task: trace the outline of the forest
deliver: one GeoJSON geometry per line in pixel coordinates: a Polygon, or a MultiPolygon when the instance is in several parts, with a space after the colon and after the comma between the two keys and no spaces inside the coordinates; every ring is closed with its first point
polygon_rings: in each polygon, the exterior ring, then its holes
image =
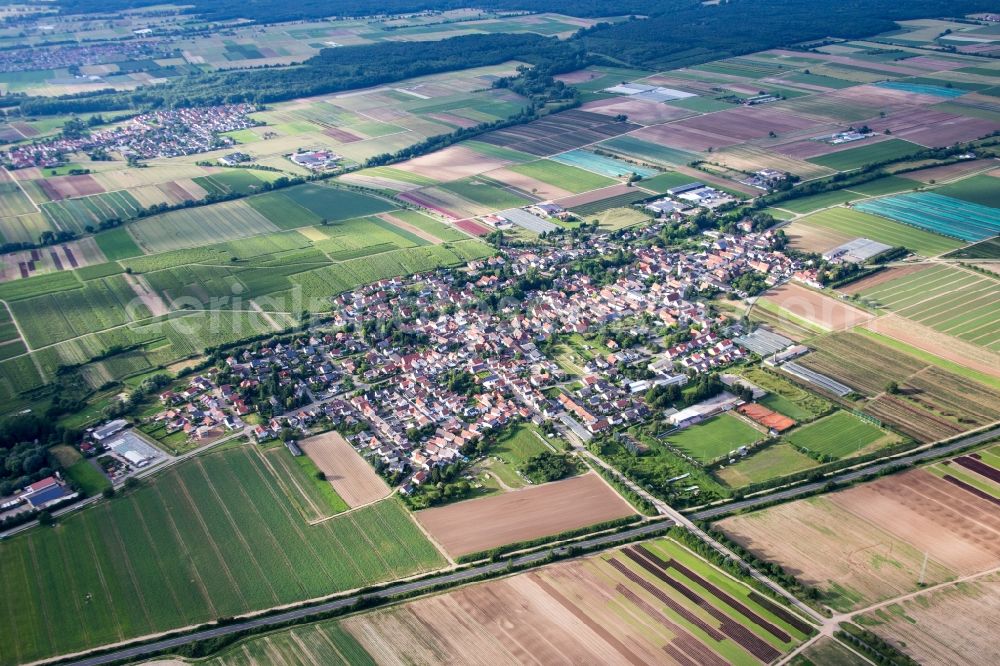
{"type": "Polygon", "coordinates": [[[280,67],[218,72],[193,75],[170,83],[127,92],[110,91],[53,98],[32,98],[21,103],[21,112],[26,115],[100,112],[119,109],[149,109],[245,102],[266,103],[378,85],[419,76],[474,67],[493,65],[516,59],[531,64],[543,64],[564,71],[570,65],[583,67],[582,46],[532,34],[493,34],[462,36],[431,42],[389,42],[370,45],[324,50],[298,67],[280,67]]]}

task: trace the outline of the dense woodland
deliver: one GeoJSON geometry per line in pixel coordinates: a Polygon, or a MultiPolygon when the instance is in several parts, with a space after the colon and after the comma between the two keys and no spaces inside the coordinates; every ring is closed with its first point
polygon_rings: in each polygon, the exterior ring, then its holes
{"type": "Polygon", "coordinates": [[[131,108],[145,109],[243,102],[274,102],[377,85],[419,76],[474,67],[493,65],[512,60],[558,67],[562,71],[584,63],[581,46],[530,34],[494,34],[456,37],[433,42],[389,42],[371,45],[324,50],[301,66],[217,72],[189,76],[170,83],[131,92],[112,92],[27,100],[20,106],[24,114],[86,113],[131,108]]]}
{"type": "MultiPolygon", "coordinates": [[[[580,67],[590,60],[653,69],[687,66],[707,61],[830,36],[855,38],[895,29],[894,20],[966,13],[991,9],[989,0],[914,0],[905,4],[884,0],[853,0],[825,3],[822,8],[806,0],[730,0],[714,6],[690,0],[631,0],[612,6],[593,0],[581,3],[558,0],[403,0],[375,3],[365,0],[350,0],[333,5],[313,0],[292,5],[265,0],[235,3],[228,0],[194,0],[193,9],[214,18],[244,17],[263,22],[326,16],[333,10],[343,16],[465,7],[562,12],[579,16],[597,16],[608,13],[646,15],[617,24],[601,23],[564,42],[531,34],[466,35],[434,42],[385,42],[369,45],[327,49],[301,66],[194,74],[166,84],[126,93],[109,91],[56,98],[22,99],[21,110],[25,115],[102,112],[123,109],[145,109],[245,101],[272,102],[382,84],[422,75],[495,64],[514,59],[547,66],[552,71],[567,71],[567,62],[580,67]]],[[[61,0],[64,11],[109,11],[153,4],[153,0],[61,0]]]]}

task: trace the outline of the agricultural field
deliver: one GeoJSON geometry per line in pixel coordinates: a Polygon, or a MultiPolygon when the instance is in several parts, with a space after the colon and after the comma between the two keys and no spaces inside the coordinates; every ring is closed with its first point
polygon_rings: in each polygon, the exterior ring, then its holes
{"type": "Polygon", "coordinates": [[[16,604],[6,606],[4,621],[14,630],[0,647],[0,662],[19,663],[280,604],[316,597],[438,567],[444,562],[395,498],[310,526],[292,506],[280,481],[251,447],[238,447],[198,457],[175,466],[133,492],[67,517],[55,528],[33,531],[0,544],[0,559],[5,591],[16,604]],[[82,604],[91,608],[87,624],[75,620],[82,604]],[[90,556],[80,557],[68,544],[84,549],[90,556]]]}
{"type": "Polygon", "coordinates": [[[961,241],[910,226],[876,215],[838,206],[798,218],[785,229],[793,248],[822,253],[857,237],[864,237],[896,247],[904,247],[918,254],[930,257],[939,255],[962,245],[961,241]]]}
{"type": "Polygon", "coordinates": [[[998,185],[1000,185],[1000,179],[992,175],[979,175],[936,188],[932,191],[936,194],[995,208],[1000,208],[1000,197],[997,193],[998,185]]]}
{"type": "Polygon", "coordinates": [[[614,178],[584,170],[574,166],[551,160],[539,160],[539,161],[510,166],[509,170],[560,188],[568,193],[576,194],[616,184],[614,178]]]}
{"type": "Polygon", "coordinates": [[[994,569],[1000,561],[1000,548],[997,536],[1000,524],[993,501],[966,486],[957,485],[924,469],[915,469],[819,498],[807,499],[719,521],[718,527],[759,556],[780,563],[786,570],[799,571],[798,578],[803,582],[821,589],[827,603],[837,610],[859,609],[876,602],[917,590],[920,582],[931,585],[994,569]]]}
{"type": "Polygon", "coordinates": [[[594,472],[576,477],[525,488],[497,495],[469,500],[417,512],[416,518],[432,537],[453,558],[513,543],[555,534],[631,515],[634,510],[594,472]]]}
{"type": "Polygon", "coordinates": [[[872,315],[865,311],[810,289],[791,283],[787,283],[763,293],[762,298],[798,319],[804,320],[825,330],[842,330],[854,327],[871,319],[872,315]]]}
{"type": "Polygon", "coordinates": [[[335,492],[350,507],[354,508],[367,505],[387,497],[390,493],[390,489],[369,463],[337,432],[329,432],[301,440],[298,445],[306,455],[325,476],[323,482],[329,484],[335,492]]]}
{"type": "Polygon", "coordinates": [[[994,573],[927,592],[864,614],[857,618],[857,624],[875,633],[920,663],[943,663],[972,666],[1000,661],[1000,652],[992,630],[1000,621],[1000,595],[998,575],[994,573]]]}
{"type": "Polygon", "coordinates": [[[816,350],[799,361],[805,367],[832,377],[871,399],[862,406],[863,411],[921,442],[934,441],[985,425],[1000,418],[1000,392],[970,378],[944,369],[937,364],[883,344],[873,337],[851,332],[847,332],[815,339],[809,343],[816,350]],[[885,391],[892,381],[899,387],[895,394],[885,391]]]}
{"type": "Polygon", "coordinates": [[[338,495],[331,483],[318,477],[319,467],[307,456],[293,456],[285,446],[278,444],[262,452],[262,460],[289,498],[292,504],[310,525],[327,519],[350,508],[349,504],[338,495]]]}
{"type": "Polygon", "coordinates": [[[669,445],[679,448],[694,458],[704,463],[708,463],[728,455],[736,449],[762,439],[765,435],[734,415],[725,413],[667,435],[665,440],[669,445]]]}
{"type": "Polygon", "coordinates": [[[864,201],[854,204],[859,210],[891,219],[922,229],[968,242],[981,241],[1000,233],[1000,210],[969,201],[941,195],[935,192],[914,192],[864,201]]]}
{"type": "Polygon", "coordinates": [[[490,179],[481,176],[454,181],[441,185],[440,188],[494,211],[510,208],[515,208],[531,203],[532,199],[508,187],[501,186],[490,179]]]}
{"type": "Polygon", "coordinates": [[[864,302],[887,309],[898,315],[940,332],[994,352],[1000,351],[1000,323],[996,316],[996,304],[1000,291],[1000,284],[994,277],[948,265],[929,265],[922,269],[857,292],[858,298],[864,302]]]}
{"type": "Polygon", "coordinates": [[[899,438],[885,432],[872,423],[847,412],[839,411],[809,424],[797,428],[786,436],[787,441],[799,448],[806,450],[810,453],[827,458],[836,459],[863,454],[894,442],[899,438]]]}
{"type": "Polygon", "coordinates": [[[662,539],[504,579],[473,586],[344,620],[340,622],[378,663],[464,663],[486,661],[497,663],[531,660],[546,663],[569,661],[577,663],[643,663],[756,664],[776,659],[811,633],[810,627],[793,614],[726,575],[673,540],[662,539]],[[477,623],[457,622],[440,623],[430,618],[465,617],[473,608],[477,623]]]}
{"type": "Polygon", "coordinates": [[[322,663],[327,664],[524,662],[555,663],[572,660],[578,663],[697,663],[709,666],[758,664],[786,653],[812,633],[811,628],[794,614],[717,569],[675,541],[661,539],[596,556],[548,566],[537,571],[470,586],[345,619],[320,622],[241,641],[205,663],[209,666],[231,666],[269,661],[279,654],[288,663],[322,663]],[[458,621],[471,615],[476,622],[458,621]]]}

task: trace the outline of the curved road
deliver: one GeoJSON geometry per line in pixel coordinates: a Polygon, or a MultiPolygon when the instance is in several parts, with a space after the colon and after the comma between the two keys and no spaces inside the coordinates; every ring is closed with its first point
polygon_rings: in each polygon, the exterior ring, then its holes
{"type": "Polygon", "coordinates": [[[772,502],[776,500],[789,499],[818,490],[830,482],[838,483],[849,482],[877,473],[890,467],[901,466],[909,466],[927,459],[945,455],[967,447],[982,443],[1000,435],[1000,425],[989,430],[962,438],[944,446],[930,448],[908,455],[888,460],[863,468],[828,477],[822,480],[756,497],[738,501],[692,513],[687,516],[694,520],[704,520],[734,511],[772,502]]]}
{"type": "MultiPolygon", "coordinates": [[[[355,595],[328,602],[271,615],[247,620],[133,647],[128,647],[98,656],[83,658],[70,662],[71,666],[96,666],[119,660],[137,658],[204,639],[223,636],[248,629],[264,627],[342,608],[354,604],[360,597],[384,599],[405,593],[421,591],[443,583],[459,583],[483,574],[501,571],[509,566],[505,561],[483,565],[423,580],[397,584],[382,590],[363,595],[355,595]]],[[[572,544],[581,547],[594,547],[662,530],[673,525],[672,521],[666,520],[641,525],[622,532],[590,538],[572,544]]],[[[564,553],[566,548],[561,547],[528,554],[513,558],[512,563],[517,566],[539,563],[552,552],[564,553]]]]}

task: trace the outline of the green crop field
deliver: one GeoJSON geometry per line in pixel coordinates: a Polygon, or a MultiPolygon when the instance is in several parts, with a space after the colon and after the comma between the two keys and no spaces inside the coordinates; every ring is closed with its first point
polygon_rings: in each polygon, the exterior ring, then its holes
{"type": "Polygon", "coordinates": [[[625,193],[607,198],[573,207],[571,210],[579,215],[584,217],[594,215],[613,208],[626,207],[638,201],[654,197],[647,192],[636,187],[634,191],[625,193]]]}
{"type": "Polygon", "coordinates": [[[273,468],[276,477],[293,504],[306,521],[313,522],[346,511],[349,507],[334,489],[331,483],[317,476],[320,470],[307,455],[292,456],[286,447],[280,443],[264,452],[265,461],[273,468]]]}
{"type": "Polygon", "coordinates": [[[850,235],[865,237],[894,246],[902,246],[916,253],[926,256],[935,256],[961,246],[964,242],[919,229],[878,216],[846,208],[838,207],[822,211],[796,220],[795,224],[832,229],[850,235]]]}
{"type": "Polygon", "coordinates": [[[655,163],[670,165],[685,165],[701,157],[696,153],[670,148],[629,136],[622,136],[599,143],[596,147],[617,153],[627,157],[648,160],[655,163]]]}
{"type": "Polygon", "coordinates": [[[1000,237],[995,237],[947,254],[947,258],[964,259],[1000,259],[1000,237]]]}
{"type": "Polygon", "coordinates": [[[482,205],[494,210],[499,210],[518,207],[531,203],[531,200],[516,193],[512,190],[498,185],[493,181],[479,177],[473,177],[442,184],[438,187],[458,195],[468,200],[482,205]]]}
{"type": "Polygon", "coordinates": [[[575,167],[550,160],[539,160],[539,161],[508,167],[510,170],[574,193],[584,192],[616,184],[616,180],[575,167]]]}
{"type": "Polygon", "coordinates": [[[756,483],[761,483],[818,466],[817,462],[787,444],[779,443],[755,452],[733,465],[727,466],[716,472],[716,476],[728,486],[735,489],[756,483]]]}
{"type": "Polygon", "coordinates": [[[245,194],[258,190],[263,182],[253,171],[245,169],[231,169],[196,178],[192,180],[211,194],[223,195],[232,193],[245,194]]]}
{"type": "Polygon", "coordinates": [[[283,663],[365,666],[376,666],[376,663],[358,641],[336,621],[327,621],[251,638],[241,642],[206,661],[200,662],[204,666],[244,666],[248,664],[261,664],[272,663],[277,655],[282,655],[283,663]]]}
{"type": "Polygon", "coordinates": [[[897,314],[942,332],[995,351],[1000,350],[1000,321],[996,316],[996,305],[1000,292],[1000,281],[993,277],[946,265],[929,267],[861,292],[863,300],[888,308],[897,314]]]}
{"type": "Polygon", "coordinates": [[[265,233],[279,231],[278,227],[254,209],[244,200],[238,200],[178,210],[142,219],[131,224],[129,228],[138,245],[148,254],[201,246],[265,233]]]}
{"type": "Polygon", "coordinates": [[[395,498],[310,526],[291,505],[279,482],[252,447],[240,447],[198,457],[169,469],[133,492],[69,516],[53,528],[35,529],[0,544],[0,576],[8,603],[0,607],[7,638],[0,642],[0,664],[16,664],[186,625],[329,594],[438,567],[444,561],[395,498]],[[80,622],[80,612],[86,612],[87,622],[80,622]]]}
{"type": "Polygon", "coordinates": [[[8,301],[8,302],[42,295],[82,288],[82,284],[70,270],[29,277],[25,279],[0,283],[0,299],[8,301]]]}
{"type": "Polygon", "coordinates": [[[141,255],[142,251],[128,232],[126,228],[119,227],[114,229],[96,234],[94,238],[97,244],[107,259],[111,261],[133,257],[141,255]]]}
{"type": "Polygon", "coordinates": [[[309,210],[298,204],[281,192],[271,192],[262,195],[250,197],[246,200],[250,206],[281,229],[291,229],[320,224],[321,218],[309,210]]]}
{"type": "Polygon", "coordinates": [[[35,212],[36,209],[32,202],[22,191],[20,187],[17,183],[10,181],[4,181],[0,180],[0,218],[15,216],[35,212]]]}
{"type": "Polygon", "coordinates": [[[127,191],[116,191],[78,198],[67,199],[42,204],[41,209],[45,216],[56,228],[73,230],[82,234],[87,227],[96,228],[98,224],[112,219],[127,220],[134,218],[142,208],[138,201],[127,191]]]}
{"type": "Polygon", "coordinates": [[[444,224],[424,214],[417,211],[407,210],[398,210],[391,213],[392,216],[438,238],[442,241],[459,241],[468,240],[469,236],[455,228],[444,224]]]}
{"type": "Polygon", "coordinates": [[[988,175],[978,175],[950,184],[936,188],[932,191],[937,194],[949,196],[971,202],[996,208],[1000,208],[1000,178],[988,175]]]}
{"type": "Polygon", "coordinates": [[[150,311],[137,297],[123,277],[113,276],[87,281],[80,289],[43,295],[11,302],[11,308],[30,345],[36,348],[121,325],[130,321],[130,314],[137,319],[149,317],[150,311]]]}
{"type": "Polygon", "coordinates": [[[792,444],[815,453],[837,459],[855,454],[884,437],[886,433],[876,426],[847,412],[838,411],[815,422],[791,431],[786,438],[792,444]]]}
{"type": "Polygon", "coordinates": [[[742,446],[750,444],[762,438],[763,434],[731,414],[721,414],[667,436],[667,442],[703,462],[710,462],[728,454],[742,446]]]}
{"type": "Polygon", "coordinates": [[[837,190],[830,192],[824,192],[819,194],[795,198],[774,204],[778,208],[800,214],[810,213],[819,209],[842,205],[851,201],[865,197],[848,190],[837,190]]]}
{"type": "Polygon", "coordinates": [[[298,204],[309,210],[322,219],[333,221],[349,219],[388,211],[396,207],[386,201],[367,195],[322,185],[308,183],[283,190],[282,193],[298,204]]]}
{"type": "Polygon", "coordinates": [[[914,190],[918,187],[923,187],[922,183],[904,177],[896,176],[886,176],[869,182],[858,185],[850,186],[848,189],[853,192],[868,196],[880,196],[914,190]]]}
{"type": "Polygon", "coordinates": [[[636,184],[641,188],[658,193],[665,193],[668,189],[692,183],[697,180],[684,174],[673,172],[665,172],[651,178],[647,178],[640,181],[636,184]]]}
{"type": "Polygon", "coordinates": [[[924,147],[904,140],[894,138],[884,141],[848,149],[822,156],[808,159],[809,162],[841,171],[852,170],[870,164],[906,156],[925,149],[924,147]]]}

